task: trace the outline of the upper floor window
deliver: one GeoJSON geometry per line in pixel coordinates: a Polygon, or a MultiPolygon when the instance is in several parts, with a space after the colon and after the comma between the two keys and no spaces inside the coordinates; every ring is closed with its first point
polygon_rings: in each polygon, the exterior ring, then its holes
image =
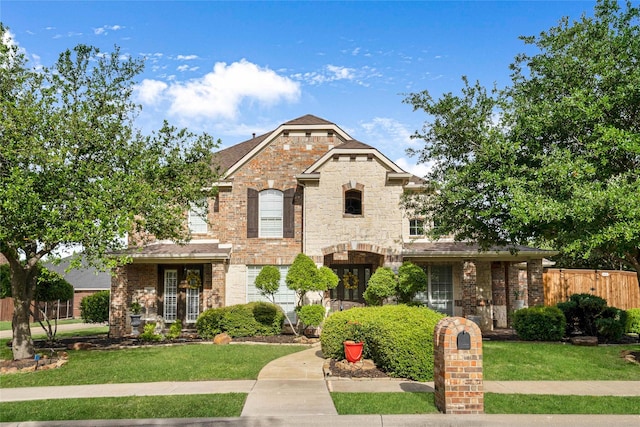
{"type": "Polygon", "coordinates": [[[424,235],[424,220],[420,219],[410,219],[409,226],[409,235],[412,236],[420,236],[424,235]]]}
{"type": "Polygon", "coordinates": [[[188,223],[189,229],[192,234],[200,234],[207,233],[208,230],[207,225],[207,202],[205,200],[195,203],[191,203],[190,208],[188,212],[188,223]]]}
{"type": "Polygon", "coordinates": [[[362,192],[356,189],[346,190],[345,194],[344,213],[351,215],[362,215],[362,192]]]}
{"type": "Polygon", "coordinates": [[[278,190],[269,189],[259,193],[259,237],[268,237],[283,238],[283,193],[278,190]]]}

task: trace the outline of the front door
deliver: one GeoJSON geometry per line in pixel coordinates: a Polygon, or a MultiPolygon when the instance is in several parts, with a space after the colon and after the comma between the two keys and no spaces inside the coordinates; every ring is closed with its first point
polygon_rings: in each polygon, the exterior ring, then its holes
{"type": "Polygon", "coordinates": [[[331,299],[341,301],[349,301],[353,302],[364,303],[364,299],[362,295],[364,292],[369,279],[372,273],[372,265],[368,264],[364,264],[344,265],[338,264],[331,267],[334,272],[340,279],[338,286],[331,291],[331,299]]]}
{"type": "Polygon", "coordinates": [[[165,322],[173,322],[179,319],[184,325],[195,323],[200,311],[200,301],[202,285],[202,268],[199,266],[190,266],[177,268],[168,266],[163,269],[161,288],[162,314],[165,322]]]}

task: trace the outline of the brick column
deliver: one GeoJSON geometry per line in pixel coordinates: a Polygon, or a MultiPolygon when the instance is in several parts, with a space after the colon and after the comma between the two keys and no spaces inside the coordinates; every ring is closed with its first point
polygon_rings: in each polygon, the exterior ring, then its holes
{"type": "Polygon", "coordinates": [[[474,315],[476,314],[476,306],[477,302],[476,289],[476,266],[473,261],[465,260],[463,264],[462,293],[463,316],[474,315]]]}
{"type": "Polygon", "coordinates": [[[480,318],[480,326],[483,331],[489,331],[493,330],[492,305],[493,304],[492,297],[491,263],[487,261],[476,261],[476,288],[477,302],[476,313],[480,318]]]}
{"type": "Polygon", "coordinates": [[[538,305],[544,305],[543,269],[542,264],[542,259],[529,260],[527,264],[527,279],[528,301],[528,306],[532,307],[538,305]]]}
{"type": "Polygon", "coordinates": [[[434,334],[434,368],[435,402],[438,409],[442,412],[448,414],[484,414],[483,367],[482,334],[479,327],[473,322],[467,319],[459,317],[449,317],[441,320],[436,327],[434,334]],[[470,346],[469,350],[458,348],[459,337],[460,333],[466,333],[470,346]]]}
{"type": "Polygon", "coordinates": [[[497,328],[507,328],[507,291],[506,287],[507,283],[506,274],[506,268],[503,262],[491,262],[491,269],[492,292],[493,308],[493,318],[497,328]]]}

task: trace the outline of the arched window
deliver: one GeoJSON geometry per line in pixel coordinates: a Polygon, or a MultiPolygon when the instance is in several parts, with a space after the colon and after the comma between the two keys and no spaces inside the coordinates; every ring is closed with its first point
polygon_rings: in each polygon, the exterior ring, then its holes
{"type": "Polygon", "coordinates": [[[259,237],[266,237],[283,238],[283,192],[276,190],[271,189],[260,192],[259,197],[259,237]]]}
{"type": "Polygon", "coordinates": [[[345,192],[344,202],[344,213],[351,215],[362,215],[362,192],[358,190],[354,189],[350,189],[345,192]]]}

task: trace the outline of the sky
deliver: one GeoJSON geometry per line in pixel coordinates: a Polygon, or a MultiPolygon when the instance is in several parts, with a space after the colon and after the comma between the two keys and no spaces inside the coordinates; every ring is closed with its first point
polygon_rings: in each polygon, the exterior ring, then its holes
{"type": "Polygon", "coordinates": [[[405,170],[424,177],[427,167],[405,153],[407,148],[420,149],[420,141],[410,138],[429,118],[402,101],[411,93],[427,90],[436,99],[449,92],[460,93],[463,75],[488,87],[510,85],[509,65],[520,52],[536,53],[518,38],[538,34],[558,24],[564,15],[572,21],[593,13],[594,1],[350,1],[231,1],[28,1],[0,0],[0,20],[10,29],[14,42],[25,52],[33,67],[52,65],[60,53],[79,44],[93,45],[108,53],[118,46],[123,57],[145,58],[145,69],[136,81],[135,99],[144,107],[136,125],[146,133],[159,128],[163,119],[177,126],[211,134],[225,148],[277,128],[280,124],[309,113],[337,124],[353,138],[374,147],[405,170]]]}

